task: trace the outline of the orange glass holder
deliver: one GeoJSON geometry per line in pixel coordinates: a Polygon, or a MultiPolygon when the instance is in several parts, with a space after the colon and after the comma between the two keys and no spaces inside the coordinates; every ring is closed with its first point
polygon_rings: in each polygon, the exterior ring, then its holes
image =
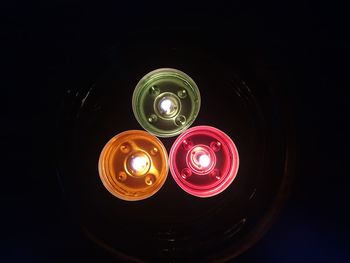
{"type": "Polygon", "coordinates": [[[98,168],[100,177],[105,188],[113,195],[123,200],[134,201],[145,199],[156,193],[162,186],[167,178],[168,170],[168,157],[166,149],[159,139],[152,135],[144,131],[136,130],[130,130],[121,133],[113,137],[104,147],[100,155],[98,168]]]}

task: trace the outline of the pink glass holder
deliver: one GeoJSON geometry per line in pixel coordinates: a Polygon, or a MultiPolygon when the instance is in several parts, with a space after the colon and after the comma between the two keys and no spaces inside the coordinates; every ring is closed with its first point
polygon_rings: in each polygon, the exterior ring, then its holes
{"type": "Polygon", "coordinates": [[[189,129],[180,135],[176,140],[171,148],[169,158],[170,170],[175,181],[183,190],[192,195],[199,197],[210,197],[218,194],[225,190],[233,181],[236,177],[239,166],[239,157],[237,149],[230,137],[220,130],[210,126],[197,126],[189,129]]]}

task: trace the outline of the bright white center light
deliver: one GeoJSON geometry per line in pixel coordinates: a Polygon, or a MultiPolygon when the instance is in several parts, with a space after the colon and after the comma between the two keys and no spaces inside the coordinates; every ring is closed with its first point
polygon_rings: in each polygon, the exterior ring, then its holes
{"type": "Polygon", "coordinates": [[[172,101],[168,99],[164,99],[162,102],[161,100],[160,107],[164,113],[165,112],[167,114],[171,113],[172,109],[173,111],[173,106],[174,106],[172,101]]]}
{"type": "Polygon", "coordinates": [[[209,156],[205,154],[204,154],[200,156],[199,159],[199,164],[203,167],[205,168],[209,166],[210,162],[211,161],[209,156]]]}
{"type": "Polygon", "coordinates": [[[146,157],[140,156],[138,156],[134,158],[131,161],[131,167],[137,172],[139,172],[144,171],[148,164],[148,161],[146,157]]]}

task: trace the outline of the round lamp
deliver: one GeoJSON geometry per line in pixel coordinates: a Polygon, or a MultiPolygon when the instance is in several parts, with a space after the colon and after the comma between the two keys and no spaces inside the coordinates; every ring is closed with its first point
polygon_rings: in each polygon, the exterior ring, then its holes
{"type": "Polygon", "coordinates": [[[218,194],[225,190],[232,182],[236,176],[239,165],[239,157],[237,149],[230,137],[223,132],[213,127],[207,126],[197,126],[189,129],[180,135],[174,143],[171,149],[169,159],[170,169],[173,177],[179,186],[188,193],[200,197],[210,197],[218,194]]]}
{"type": "Polygon", "coordinates": [[[124,200],[131,201],[141,200],[149,197],[156,193],[162,186],[167,178],[168,170],[168,159],[166,150],[160,140],[145,131],[134,130],[130,130],[121,133],[113,137],[104,147],[100,155],[98,168],[101,180],[106,189],[112,194],[117,197],[124,200]]]}
{"type": "Polygon", "coordinates": [[[134,114],[137,120],[144,129],[153,134],[159,137],[170,137],[178,135],[189,127],[193,123],[197,116],[200,108],[200,94],[197,85],[188,75],[181,71],[169,68],[162,68],[153,71],[144,76],[138,83],[134,91],[132,99],[132,105],[134,114]]]}

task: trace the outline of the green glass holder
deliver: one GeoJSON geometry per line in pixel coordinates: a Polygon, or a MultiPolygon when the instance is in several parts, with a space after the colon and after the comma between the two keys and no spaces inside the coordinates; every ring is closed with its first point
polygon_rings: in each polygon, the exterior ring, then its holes
{"type": "Polygon", "coordinates": [[[172,137],[181,133],[189,127],[194,121],[199,113],[201,100],[199,90],[195,82],[188,75],[181,71],[170,68],[162,68],[150,72],[143,77],[137,84],[132,97],[132,104],[134,115],[141,126],[150,133],[160,137],[172,137]]]}

